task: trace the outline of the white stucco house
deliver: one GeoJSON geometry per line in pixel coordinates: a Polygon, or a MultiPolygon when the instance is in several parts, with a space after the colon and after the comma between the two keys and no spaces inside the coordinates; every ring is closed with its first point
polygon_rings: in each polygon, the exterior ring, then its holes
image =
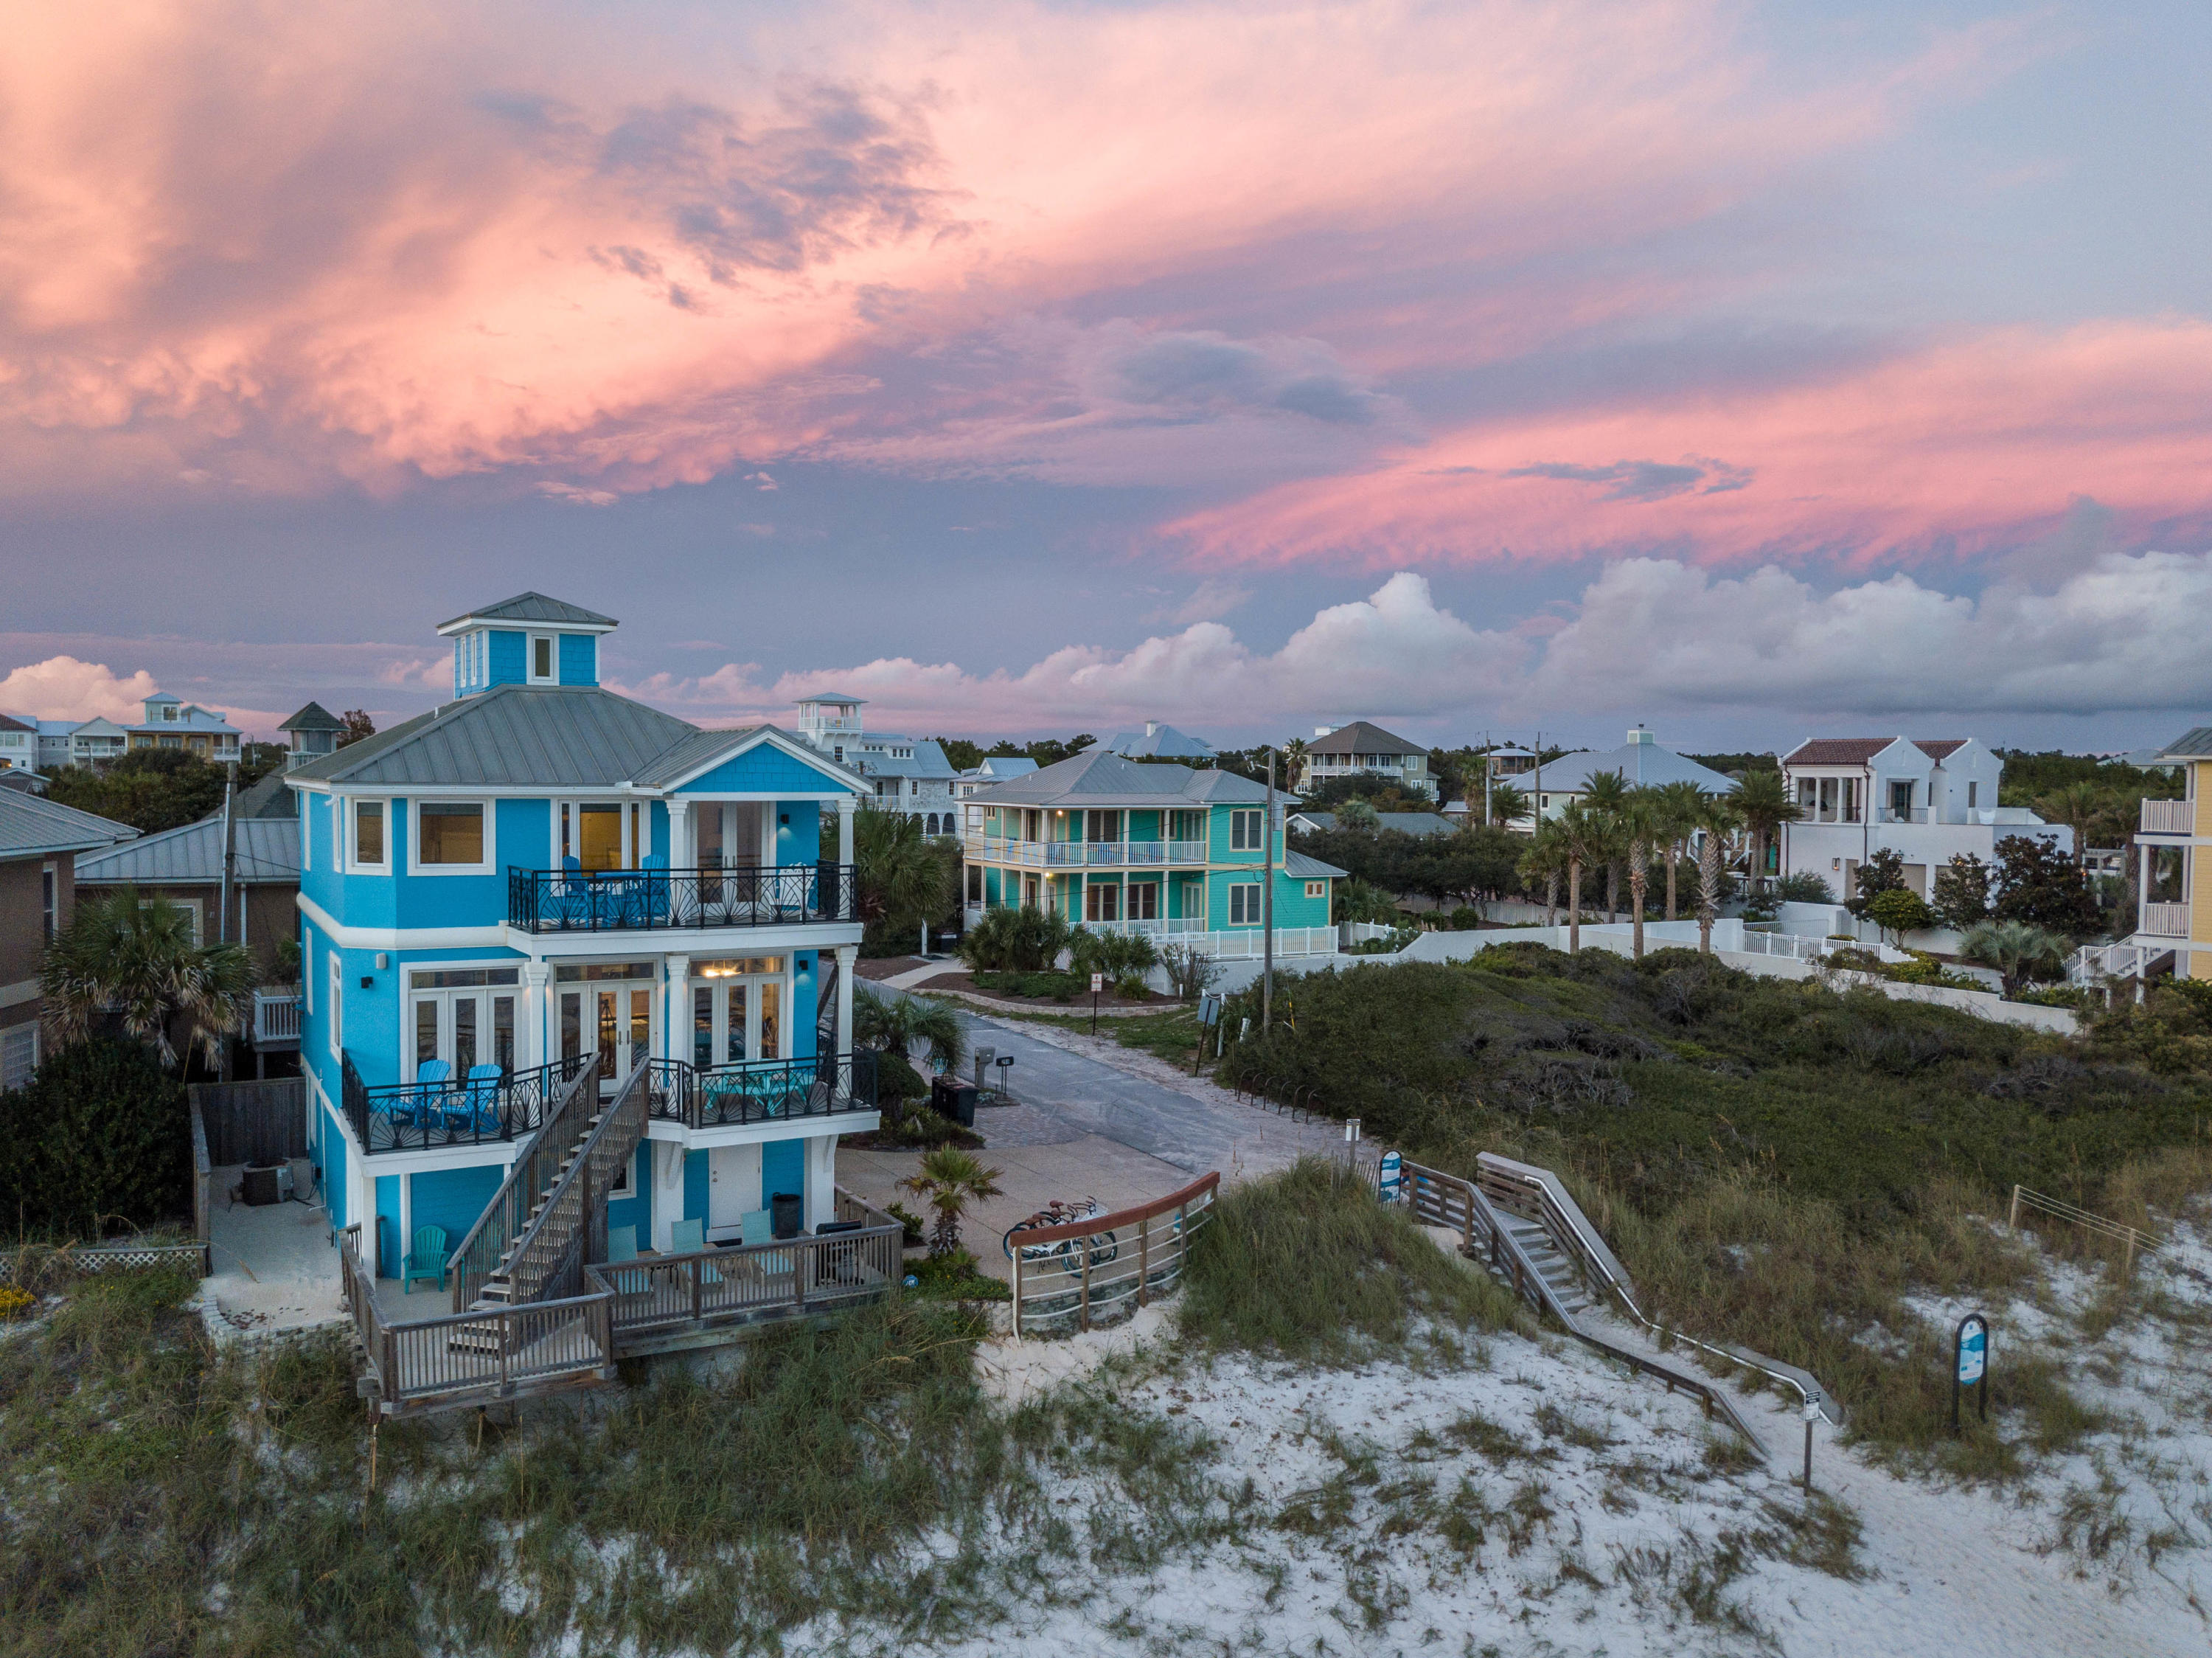
{"type": "Polygon", "coordinates": [[[1808,738],[1783,759],[1781,768],[1802,817],[1784,826],[1779,863],[1784,873],[1812,873],[1826,881],[1839,900],[1854,896],[1858,869],[1877,850],[1895,850],[1904,860],[1905,884],[1923,898],[1929,897],[1934,877],[1953,856],[1966,853],[1994,863],[1996,842],[2011,835],[2029,835],[2072,851],[2072,830],[2045,822],[2030,809],[1997,805],[2002,760],[1977,739],[1910,739],[1899,737],[1808,738]]]}
{"type": "Polygon", "coordinates": [[[799,732],[815,749],[868,777],[873,785],[873,804],[878,809],[896,811],[920,820],[927,836],[952,835],[959,833],[953,784],[957,775],[937,741],[908,737],[899,734],[866,731],[860,712],[866,699],[826,692],[799,702],[797,711],[799,732]]]}

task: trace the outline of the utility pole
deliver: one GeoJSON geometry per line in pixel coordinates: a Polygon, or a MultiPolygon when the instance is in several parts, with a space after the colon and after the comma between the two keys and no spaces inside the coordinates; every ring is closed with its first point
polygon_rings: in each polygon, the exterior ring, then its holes
{"type": "Polygon", "coordinates": [[[1492,820],[1492,775],[1493,769],[1493,756],[1489,732],[1484,733],[1483,770],[1483,795],[1485,809],[1482,819],[1483,825],[1486,829],[1492,820]]]}
{"type": "MultiPolygon", "coordinates": [[[[231,908],[234,883],[235,856],[235,826],[234,803],[236,779],[236,767],[234,762],[227,768],[222,816],[222,859],[219,887],[219,905],[220,918],[216,930],[217,942],[228,944],[231,938],[231,908]]],[[[230,1042],[226,1037],[221,1046],[218,1079],[226,1082],[230,1078],[230,1042]]]]}
{"type": "Polygon", "coordinates": [[[1262,893],[1263,964],[1262,1038],[1271,1030],[1273,950],[1273,852],[1276,810],[1275,789],[1276,752],[1271,747],[1268,753],[1266,814],[1263,827],[1263,890],[1262,893]]]}
{"type": "Polygon", "coordinates": [[[1541,826],[1542,816],[1541,775],[1543,767],[1541,733],[1540,729],[1535,732],[1534,747],[1535,763],[1533,772],[1531,808],[1532,811],[1532,832],[1541,826]]]}

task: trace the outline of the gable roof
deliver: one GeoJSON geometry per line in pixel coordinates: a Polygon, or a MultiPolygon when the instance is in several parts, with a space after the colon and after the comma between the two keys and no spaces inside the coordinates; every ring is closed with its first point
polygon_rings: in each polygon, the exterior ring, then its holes
{"type": "Polygon", "coordinates": [[[139,832],[131,826],[61,804],[36,795],[0,789],[0,856],[24,856],[102,848],[137,837],[139,832]]]}
{"type": "MultiPolygon", "coordinates": [[[[223,825],[220,814],[78,858],[75,875],[80,884],[216,885],[222,880],[223,825]]],[[[234,880],[251,884],[297,884],[300,873],[300,825],[297,819],[234,819],[234,880]]]]}
{"type": "Polygon", "coordinates": [[[469,623],[501,622],[564,625],[605,631],[618,626],[615,619],[534,591],[528,591],[489,606],[476,607],[437,626],[440,634],[469,623]]]}
{"type": "MultiPolygon", "coordinates": [[[[1735,792],[1738,780],[1702,765],[1653,742],[1634,742],[1607,751],[1569,753],[1542,767],[1542,792],[1580,793],[1588,788],[1590,778],[1601,773],[1619,773],[1631,785],[1650,786],[1682,781],[1692,782],[1709,795],[1735,792]]],[[[1536,788],[1530,773],[1529,791],[1536,788]]]]}
{"type": "Polygon", "coordinates": [[[36,735],[36,726],[0,713],[0,730],[36,735]]]}
{"type": "Polygon", "coordinates": [[[1292,879],[1344,878],[1348,872],[1292,849],[1285,848],[1282,867],[1285,876],[1292,879]]]}
{"type": "Polygon", "coordinates": [[[233,816],[240,819],[296,819],[297,803],[283,771],[273,771],[237,793],[233,802],[233,816]]]}
{"type": "Polygon", "coordinates": [[[1026,756],[994,756],[986,755],[976,767],[960,774],[963,779],[988,779],[1004,780],[1032,774],[1039,769],[1036,761],[1026,756]]]}
{"type": "Polygon", "coordinates": [[[866,790],[866,781],[852,766],[838,763],[803,740],[769,723],[744,728],[696,731],[677,742],[639,770],[630,780],[645,788],[664,789],[676,786],[763,741],[858,790],[866,790]]]}
{"type": "Polygon", "coordinates": [[[690,723],[596,686],[537,686],[507,684],[456,701],[306,763],[286,774],[289,783],[350,783],[373,786],[614,787],[636,779],[662,754],[699,732],[690,723]]]}
{"type": "Polygon", "coordinates": [[[1364,720],[1355,721],[1323,737],[1318,737],[1307,743],[1307,754],[1426,754],[1429,751],[1425,746],[1411,743],[1364,720]]]}
{"type": "MultiPolygon", "coordinates": [[[[1808,740],[1781,759],[1781,765],[1863,765],[1903,738],[1891,737],[1823,738],[1808,740]]],[[[1967,739],[1908,740],[1929,759],[1940,764],[1966,744],[1967,739]]]]}
{"type": "MultiPolygon", "coordinates": [[[[1090,808],[1173,808],[1224,802],[1263,803],[1266,786],[1238,775],[1213,769],[1201,771],[1177,765],[1147,765],[1095,747],[1027,776],[980,791],[970,801],[988,804],[1090,808]]],[[[1296,797],[1278,789],[1278,804],[1296,805],[1296,797]]]]}
{"type": "Polygon", "coordinates": [[[2185,759],[2212,757],[2212,726],[2199,726],[2191,729],[2157,752],[2158,759],[2185,759]]]}
{"type": "Polygon", "coordinates": [[[858,753],[860,771],[867,776],[928,780],[949,780],[957,775],[936,739],[916,740],[890,733],[867,734],[856,743],[845,745],[848,758],[858,753]],[[912,748],[909,758],[898,759],[884,751],[890,744],[912,748]]]}
{"type": "Polygon", "coordinates": [[[343,722],[321,706],[318,702],[312,700],[278,726],[279,730],[292,731],[342,731],[346,728],[343,722]]]}

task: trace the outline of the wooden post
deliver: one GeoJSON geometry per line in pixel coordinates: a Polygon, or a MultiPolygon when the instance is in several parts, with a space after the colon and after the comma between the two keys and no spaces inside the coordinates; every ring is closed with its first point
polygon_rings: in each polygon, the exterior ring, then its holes
{"type": "Polygon", "coordinates": [[[1137,1297],[1139,1309],[1146,1305],[1149,1273],[1149,1245],[1148,1232],[1149,1216],[1139,1219],[1139,1276],[1137,1297]]]}
{"type": "Polygon", "coordinates": [[[2013,1190],[2008,1219],[2008,1229],[2017,1231],[2021,1186],[2016,1182],[2013,1190]]]}
{"type": "Polygon", "coordinates": [[[1022,1287],[1021,1283],[1022,1248],[1017,1244],[1012,1257],[1012,1318],[1013,1333],[1018,1342],[1021,1339],[1022,1287]]]}
{"type": "Polygon", "coordinates": [[[691,1316],[696,1323],[702,1316],[702,1295],[703,1276],[701,1261],[696,1257],[690,1262],[691,1316]]]}
{"type": "Polygon", "coordinates": [[[1091,1329],[1090,1289],[1091,1256],[1090,1239],[1081,1240],[1080,1328],[1086,1332],[1091,1329]]]}
{"type": "Polygon", "coordinates": [[[806,1256],[803,1248],[795,1240],[790,1256],[794,1278],[793,1301],[795,1309],[803,1311],[805,1305],[806,1256]]]}

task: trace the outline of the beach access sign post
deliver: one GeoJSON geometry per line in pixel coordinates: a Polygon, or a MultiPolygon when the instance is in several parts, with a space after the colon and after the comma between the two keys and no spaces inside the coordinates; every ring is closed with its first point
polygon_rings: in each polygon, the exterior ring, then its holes
{"type": "Polygon", "coordinates": [[[1103,972],[1094,972],[1090,975],[1091,984],[1090,987],[1093,1000],[1093,1014],[1091,1033],[1095,1037],[1097,1033],[1097,1025],[1098,998],[1103,988],[1103,972]]]}
{"type": "Polygon", "coordinates": [[[1989,1328],[1985,1317],[1977,1312],[1962,1318],[1955,1330],[1952,1402],[1952,1428],[1954,1435],[1960,1431],[1960,1405],[1962,1390],[1970,1387],[1978,1390],[1978,1412],[1980,1421],[1987,1420],[1989,1328]]]}

